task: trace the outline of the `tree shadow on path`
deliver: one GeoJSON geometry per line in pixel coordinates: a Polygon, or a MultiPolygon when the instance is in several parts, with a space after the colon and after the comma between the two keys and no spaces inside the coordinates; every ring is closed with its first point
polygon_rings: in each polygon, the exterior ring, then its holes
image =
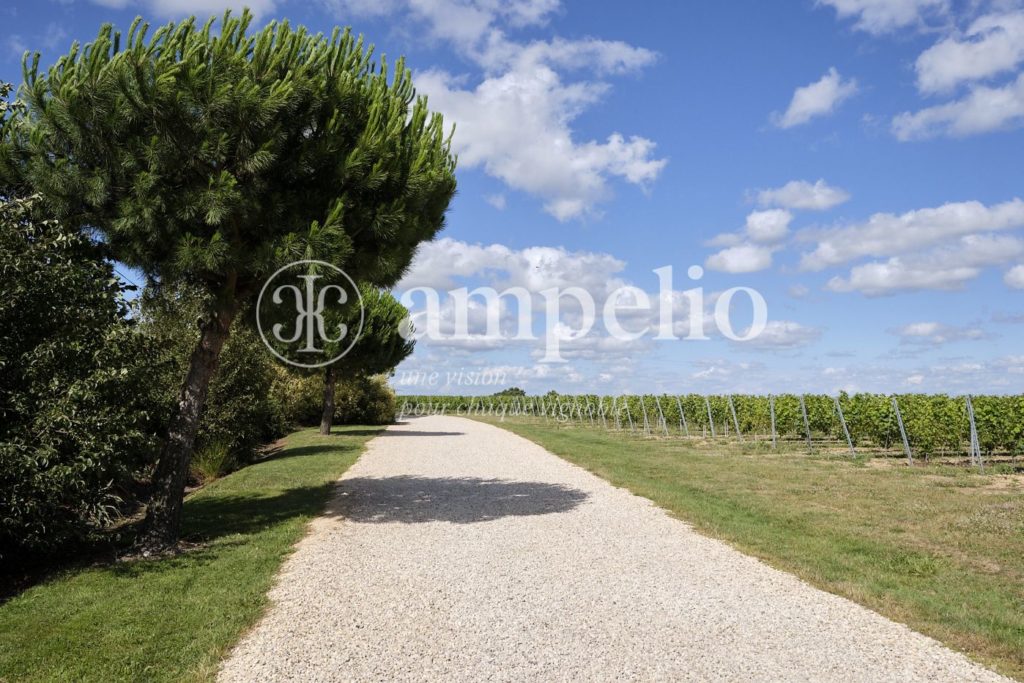
{"type": "Polygon", "coordinates": [[[402,475],[383,478],[360,477],[340,480],[339,490],[328,505],[327,514],[351,520],[358,523],[418,523],[440,521],[462,524],[485,522],[511,516],[530,516],[566,512],[580,505],[589,496],[585,492],[559,484],[475,478],[436,478],[402,475]]]}

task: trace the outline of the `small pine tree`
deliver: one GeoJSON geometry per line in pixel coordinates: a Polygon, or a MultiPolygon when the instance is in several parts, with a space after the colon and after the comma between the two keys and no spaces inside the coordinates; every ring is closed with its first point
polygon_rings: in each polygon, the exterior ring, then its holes
{"type": "MultiPolygon", "coordinates": [[[[402,333],[402,327],[410,312],[392,295],[376,287],[363,285],[360,289],[362,304],[362,328],[356,341],[344,355],[324,368],[324,391],[320,434],[330,434],[335,410],[335,387],[339,377],[350,379],[390,373],[394,368],[412,353],[415,342],[402,333]]],[[[359,325],[359,309],[353,308],[348,313],[349,319],[344,322],[351,330],[359,325]]],[[[338,351],[338,344],[349,344],[347,340],[327,344],[326,352],[330,358],[338,351]]]]}

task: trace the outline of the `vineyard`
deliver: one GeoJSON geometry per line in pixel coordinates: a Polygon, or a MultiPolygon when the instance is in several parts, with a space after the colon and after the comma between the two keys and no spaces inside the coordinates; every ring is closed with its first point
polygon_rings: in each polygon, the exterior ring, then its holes
{"type": "Polygon", "coordinates": [[[890,395],[864,393],[829,395],[650,395],[602,396],[593,394],[563,395],[552,393],[541,396],[399,396],[400,416],[439,414],[532,418],[585,427],[621,431],[652,438],[681,438],[759,443],[772,448],[840,449],[851,453],[864,452],[899,455],[909,460],[960,457],[981,468],[987,459],[1014,457],[1024,451],[1024,396],[958,396],[914,394],[890,395]]]}

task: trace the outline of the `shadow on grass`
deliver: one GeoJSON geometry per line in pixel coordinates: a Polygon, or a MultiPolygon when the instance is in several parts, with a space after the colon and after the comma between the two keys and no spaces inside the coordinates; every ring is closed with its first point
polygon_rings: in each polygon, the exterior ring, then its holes
{"type": "Polygon", "coordinates": [[[210,540],[229,535],[254,533],[279,524],[295,517],[317,515],[322,509],[334,484],[327,483],[323,485],[298,487],[273,494],[257,491],[249,493],[221,494],[190,500],[185,511],[185,525],[183,537],[191,541],[210,540]]]}
{"type": "Polygon", "coordinates": [[[565,512],[573,509],[586,500],[588,494],[577,489],[557,484],[473,478],[435,478],[403,475],[383,478],[360,477],[340,480],[338,493],[328,505],[327,514],[361,523],[417,523],[441,521],[459,524],[481,523],[511,516],[531,516],[565,512]]]}

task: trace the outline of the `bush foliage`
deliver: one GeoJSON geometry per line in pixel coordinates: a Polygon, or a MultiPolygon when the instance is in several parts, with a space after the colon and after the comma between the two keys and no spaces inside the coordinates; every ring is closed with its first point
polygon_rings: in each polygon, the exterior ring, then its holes
{"type": "Polygon", "coordinates": [[[147,468],[154,450],[159,427],[153,407],[158,401],[154,388],[159,366],[149,361],[152,345],[129,319],[122,287],[99,248],[91,240],[52,221],[33,220],[31,202],[11,201],[0,204],[0,330],[0,555],[6,556],[13,551],[43,551],[80,539],[109,522],[134,478],[147,468]]]}
{"type": "MultiPolygon", "coordinates": [[[[393,423],[397,412],[397,400],[384,375],[344,377],[337,380],[334,417],[337,424],[352,424],[381,425],[393,423]]],[[[291,398],[287,404],[287,420],[294,425],[311,426],[319,425],[321,420],[324,379],[322,374],[292,375],[287,381],[287,391],[291,398]]]]}

